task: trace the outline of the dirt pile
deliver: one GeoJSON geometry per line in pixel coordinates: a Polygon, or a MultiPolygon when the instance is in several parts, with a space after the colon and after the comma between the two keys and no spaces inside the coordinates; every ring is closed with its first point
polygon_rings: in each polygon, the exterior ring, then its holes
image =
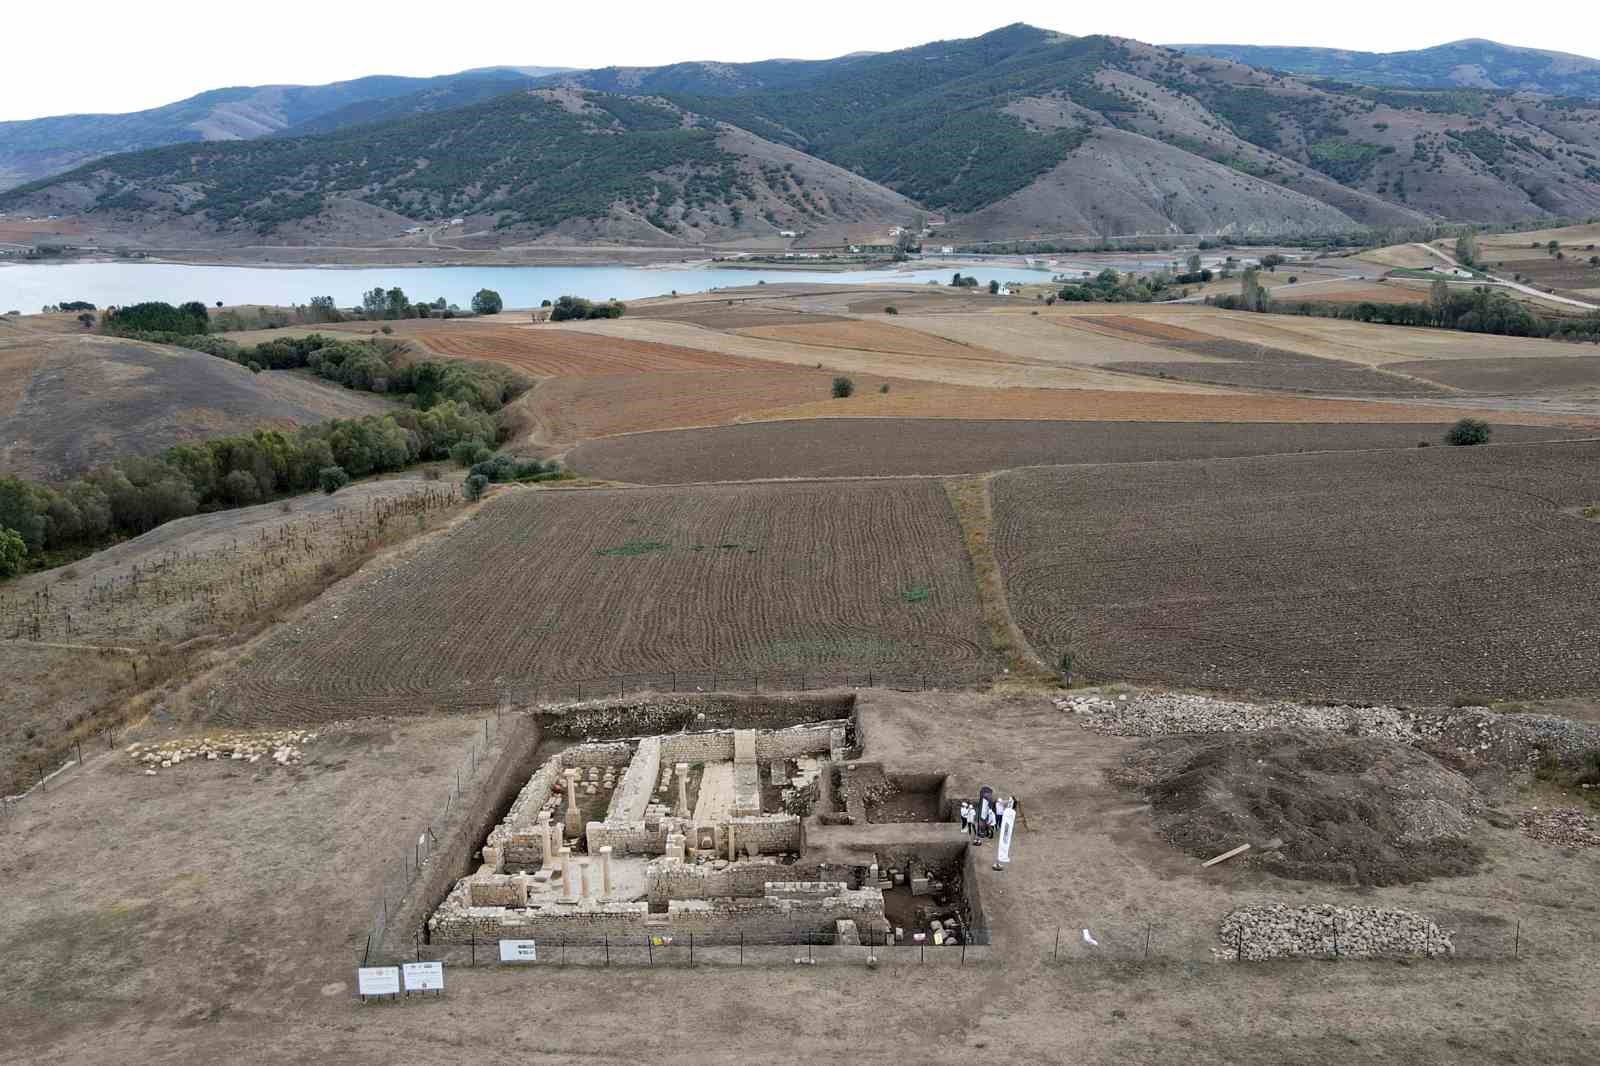
{"type": "Polygon", "coordinates": [[[1519,820],[1520,830],[1535,839],[1558,846],[1573,849],[1600,846],[1600,819],[1586,815],[1581,809],[1573,806],[1543,810],[1536,808],[1523,813],[1519,820]]]}
{"type": "Polygon", "coordinates": [[[1256,703],[1174,693],[1143,693],[1117,696],[1069,695],[1054,700],[1060,710],[1080,716],[1080,725],[1093,731],[1118,736],[1236,733],[1278,729],[1307,729],[1386,739],[1418,747],[1454,765],[1470,766],[1490,763],[1512,767],[1531,767],[1550,757],[1563,764],[1575,763],[1600,748],[1600,725],[1546,715],[1497,713],[1483,707],[1415,711],[1392,706],[1319,705],[1288,702],[1256,703]]]}
{"type": "Polygon", "coordinates": [[[1249,906],[1229,913],[1221,922],[1215,957],[1224,960],[1259,961],[1280,958],[1385,958],[1415,956],[1436,957],[1455,953],[1450,933],[1441,930],[1433,920],[1409,911],[1323,905],[1293,907],[1280,903],[1249,906]]]}
{"type": "Polygon", "coordinates": [[[1247,842],[1255,849],[1233,863],[1248,863],[1289,878],[1381,886],[1469,872],[1479,864],[1483,850],[1470,839],[1479,802],[1471,783],[1425,754],[1392,741],[1292,730],[1271,730],[1249,734],[1180,736],[1150,740],[1134,749],[1111,777],[1117,783],[1139,789],[1150,803],[1159,832],[1171,843],[1196,857],[1209,858],[1247,842]]]}

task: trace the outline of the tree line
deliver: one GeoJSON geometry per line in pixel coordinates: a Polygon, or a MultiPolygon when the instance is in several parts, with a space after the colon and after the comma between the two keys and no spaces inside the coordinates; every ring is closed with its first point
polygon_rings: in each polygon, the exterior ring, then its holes
{"type": "Polygon", "coordinates": [[[1600,312],[1573,318],[1543,316],[1499,289],[1477,285],[1465,293],[1440,281],[1434,282],[1428,301],[1417,303],[1280,301],[1271,298],[1247,270],[1242,294],[1208,297],[1207,302],[1226,309],[1344,319],[1383,324],[1453,329],[1468,332],[1600,343],[1600,312]]]}

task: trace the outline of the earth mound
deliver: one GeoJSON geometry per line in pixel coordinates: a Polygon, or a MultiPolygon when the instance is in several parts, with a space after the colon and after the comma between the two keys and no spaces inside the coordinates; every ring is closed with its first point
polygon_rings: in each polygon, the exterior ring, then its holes
{"type": "Polygon", "coordinates": [[[1482,848],[1470,839],[1479,799],[1468,780],[1425,754],[1392,741],[1295,730],[1274,730],[1250,734],[1188,735],[1154,738],[1136,747],[1112,776],[1118,784],[1139,789],[1151,804],[1159,831],[1170,843],[1195,856],[1209,858],[1249,842],[1254,850],[1238,860],[1292,879],[1384,886],[1472,872],[1482,859],[1482,848]]]}

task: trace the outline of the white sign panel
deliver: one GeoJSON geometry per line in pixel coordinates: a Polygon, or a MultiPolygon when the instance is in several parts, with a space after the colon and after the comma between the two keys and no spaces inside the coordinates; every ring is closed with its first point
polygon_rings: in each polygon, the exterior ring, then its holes
{"type": "Polygon", "coordinates": [[[513,940],[503,939],[499,941],[500,962],[521,962],[536,961],[536,942],[532,940],[513,940]]]}
{"type": "Polygon", "coordinates": [[[1010,861],[1010,850],[1013,836],[1016,813],[1014,808],[1007,808],[1004,813],[999,830],[997,853],[997,863],[1006,863],[1010,861]]]}
{"type": "Polygon", "coordinates": [[[395,967],[360,967],[358,971],[358,985],[359,993],[364,996],[375,995],[398,995],[400,991],[400,970],[395,967]]]}
{"type": "Polygon", "coordinates": [[[405,992],[430,991],[442,991],[444,987],[442,962],[409,962],[402,964],[405,992]]]}

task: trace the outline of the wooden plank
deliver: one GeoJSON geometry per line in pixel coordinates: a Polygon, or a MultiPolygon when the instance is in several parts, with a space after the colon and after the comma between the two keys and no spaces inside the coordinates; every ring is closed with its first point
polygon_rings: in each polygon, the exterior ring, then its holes
{"type": "Polygon", "coordinates": [[[1250,849],[1252,845],[1245,843],[1226,852],[1216,856],[1202,863],[1202,867],[1209,867],[1215,865],[1250,849]]]}

